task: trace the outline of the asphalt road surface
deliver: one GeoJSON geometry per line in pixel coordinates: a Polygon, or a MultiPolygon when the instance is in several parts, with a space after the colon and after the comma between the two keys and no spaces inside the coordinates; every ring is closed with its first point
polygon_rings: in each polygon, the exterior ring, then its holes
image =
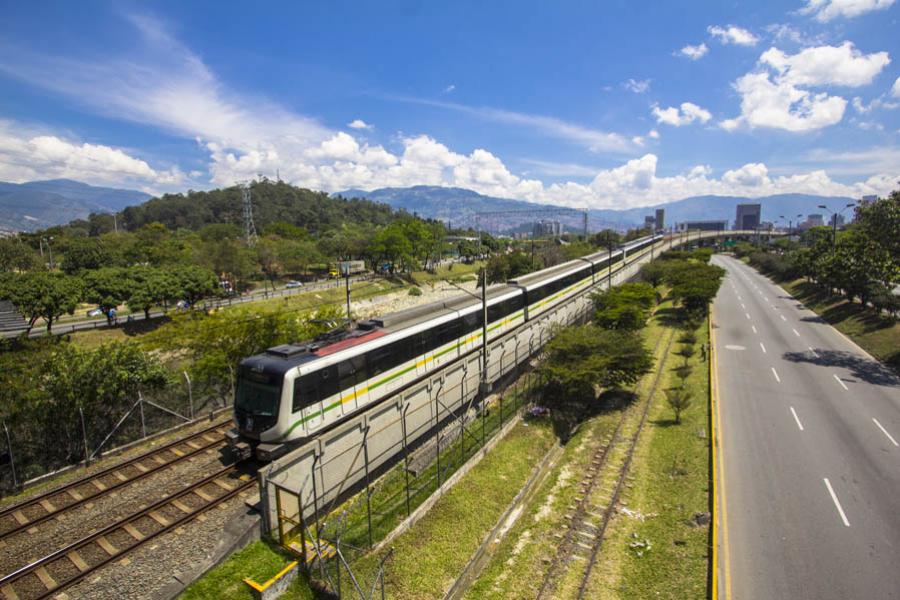
{"type": "Polygon", "coordinates": [[[712,307],[718,368],[719,474],[718,505],[719,509],[719,597],[739,599],[900,599],[900,380],[775,284],[734,258],[717,256],[712,260],[729,272],[712,307]]]}

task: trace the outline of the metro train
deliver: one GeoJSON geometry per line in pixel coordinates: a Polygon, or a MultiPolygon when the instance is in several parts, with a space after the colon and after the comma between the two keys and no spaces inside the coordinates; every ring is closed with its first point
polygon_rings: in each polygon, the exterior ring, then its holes
{"type": "MultiPolygon", "coordinates": [[[[354,329],[311,342],[279,345],[243,360],[238,366],[234,411],[235,428],[225,435],[237,455],[248,458],[253,454],[260,460],[271,460],[298,443],[306,440],[368,406],[373,405],[410,382],[450,362],[482,344],[483,304],[472,296],[460,296],[358,323],[354,329]]],[[[527,275],[500,285],[489,286],[486,294],[488,339],[494,339],[549,310],[606,277],[610,269],[662,239],[662,234],[634,240],[612,252],[602,251],[527,275]]]]}

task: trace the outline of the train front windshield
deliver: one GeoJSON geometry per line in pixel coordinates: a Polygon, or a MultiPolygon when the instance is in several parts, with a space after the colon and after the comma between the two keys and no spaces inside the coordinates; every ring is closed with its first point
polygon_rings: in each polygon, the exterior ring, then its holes
{"type": "Polygon", "coordinates": [[[279,403],[281,396],[281,381],[273,385],[265,375],[252,373],[244,373],[239,377],[237,386],[235,404],[237,408],[247,413],[260,416],[277,416],[279,403]]]}

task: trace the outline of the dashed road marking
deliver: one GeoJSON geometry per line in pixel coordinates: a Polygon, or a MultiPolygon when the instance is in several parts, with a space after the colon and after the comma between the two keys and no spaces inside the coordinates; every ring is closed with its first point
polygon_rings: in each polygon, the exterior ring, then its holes
{"type": "Polygon", "coordinates": [[[749,313],[745,313],[746,318],[749,320],[750,320],[750,316],[749,313]]]}
{"type": "Polygon", "coordinates": [[[827,488],[836,507],[843,522],[846,527],[850,527],[850,525],[839,501],[827,477],[823,479],[827,488]]]}
{"type": "Polygon", "coordinates": [[[800,431],[801,431],[805,430],[793,406],[791,406],[790,409],[791,412],[800,431]]]}
{"type": "Polygon", "coordinates": [[[800,337],[800,336],[799,332],[795,329],[792,329],[793,333],[798,337],[800,337]]]}
{"type": "Polygon", "coordinates": [[[819,356],[816,352],[812,347],[808,347],[808,350],[812,353],[814,357],[818,358],[819,356]]]}
{"type": "Polygon", "coordinates": [[[779,315],[782,320],[786,322],[787,319],[786,318],[782,313],[781,315],[779,315]]]}
{"type": "Polygon", "coordinates": [[[848,388],[840,378],[837,374],[833,374],[833,376],[838,383],[842,386],[844,390],[848,390],[848,388]]]}
{"type": "Polygon", "coordinates": [[[900,445],[874,417],[872,419],[876,425],[892,443],[896,446],[900,446],[900,445]]]}
{"type": "Polygon", "coordinates": [[[771,370],[777,382],[781,382],[780,378],[777,372],[773,366],[771,369],[771,370]]]}
{"type": "Polygon", "coordinates": [[[766,349],[763,343],[761,342],[760,341],[760,346],[762,351],[764,354],[767,353],[766,349]]]}
{"type": "Polygon", "coordinates": [[[754,334],[757,334],[757,330],[756,330],[755,326],[753,326],[751,325],[752,330],[754,334]]]}

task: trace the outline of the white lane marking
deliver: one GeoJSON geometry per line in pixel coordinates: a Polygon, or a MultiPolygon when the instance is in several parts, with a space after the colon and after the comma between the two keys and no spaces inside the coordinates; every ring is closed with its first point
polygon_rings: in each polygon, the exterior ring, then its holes
{"type": "Polygon", "coordinates": [[[779,315],[782,320],[786,322],[786,317],[782,314],[783,315],[779,315]]]}
{"type": "Polygon", "coordinates": [[[777,372],[773,366],[771,369],[774,376],[777,382],[781,382],[780,378],[777,373],[777,372]]]}
{"type": "Polygon", "coordinates": [[[741,302],[742,309],[746,310],[746,306],[742,303],[741,302]]]}
{"type": "Polygon", "coordinates": [[[850,525],[839,501],[828,479],[829,478],[824,478],[825,484],[838,511],[843,522],[846,527],[849,527],[850,525]]]}
{"type": "Polygon", "coordinates": [[[800,337],[800,336],[799,332],[795,329],[792,329],[793,333],[798,337],[800,337]]]}
{"type": "Polygon", "coordinates": [[[791,413],[792,413],[798,427],[800,431],[801,431],[805,430],[793,406],[791,406],[790,409],[791,413]]]}
{"type": "Polygon", "coordinates": [[[844,390],[848,390],[848,388],[838,376],[837,374],[833,374],[834,377],[843,388],[844,390]]]}
{"type": "Polygon", "coordinates": [[[746,349],[744,346],[738,345],[732,345],[730,344],[725,346],[726,349],[731,350],[742,351],[746,349]]]}
{"type": "Polygon", "coordinates": [[[766,302],[769,302],[768,298],[765,296],[763,296],[763,297],[766,302]]]}
{"type": "Polygon", "coordinates": [[[756,328],[754,327],[756,326],[751,325],[751,327],[753,331],[754,334],[758,333],[757,332],[756,328]]]}
{"type": "Polygon", "coordinates": [[[749,313],[745,313],[747,319],[748,319],[749,321],[750,317],[749,313]]]}
{"type": "Polygon", "coordinates": [[[762,342],[760,342],[760,346],[764,354],[767,353],[766,349],[762,342]]]}
{"type": "Polygon", "coordinates": [[[876,425],[892,443],[896,446],[900,446],[900,445],[873,416],[873,421],[876,425]]]}
{"type": "Polygon", "coordinates": [[[816,352],[812,347],[808,347],[809,351],[813,354],[814,357],[818,358],[819,356],[816,352]]]}

